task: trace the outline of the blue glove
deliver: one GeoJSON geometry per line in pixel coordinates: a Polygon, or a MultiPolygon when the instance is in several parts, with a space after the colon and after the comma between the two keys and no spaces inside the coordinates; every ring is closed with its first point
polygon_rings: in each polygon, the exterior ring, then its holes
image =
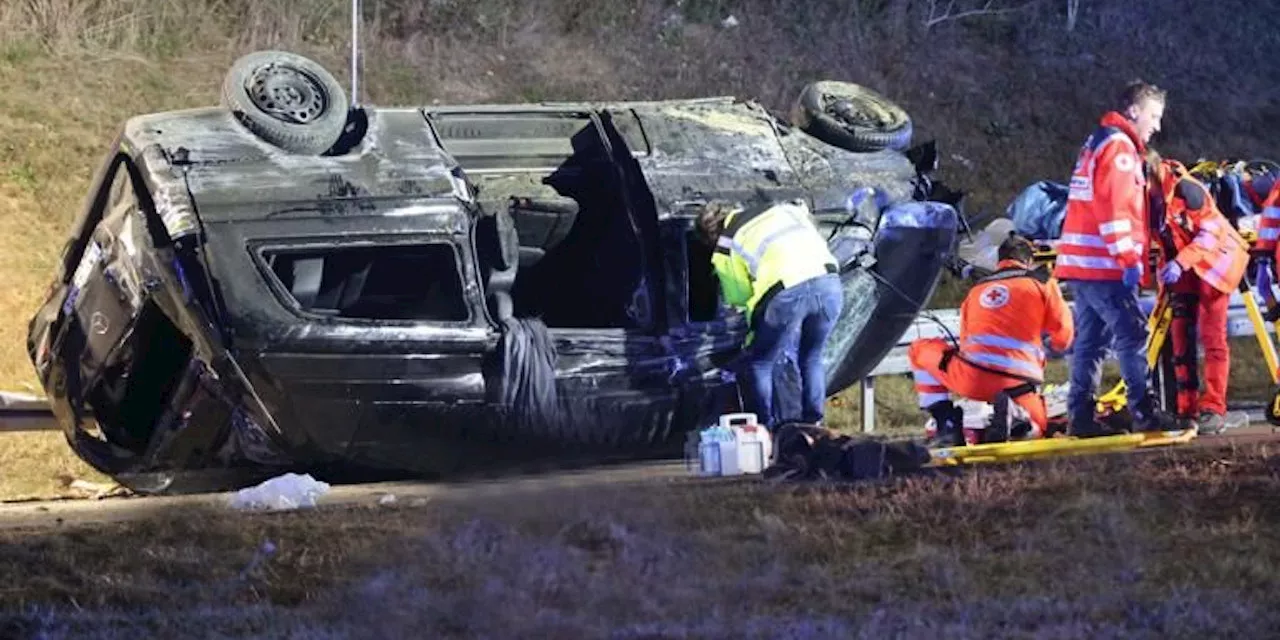
{"type": "Polygon", "coordinates": [[[1134,267],[1129,267],[1124,270],[1122,280],[1124,285],[1128,288],[1132,288],[1137,287],[1141,278],[1141,266],[1132,266],[1134,267]]]}
{"type": "Polygon", "coordinates": [[[1183,273],[1181,265],[1175,260],[1170,260],[1162,269],[1160,273],[1160,279],[1164,284],[1171,285],[1178,281],[1183,273]]]}
{"type": "Polygon", "coordinates": [[[1047,336],[1042,337],[1042,345],[1047,359],[1061,359],[1065,357],[1070,348],[1070,346],[1066,349],[1062,351],[1055,350],[1047,336]]]}

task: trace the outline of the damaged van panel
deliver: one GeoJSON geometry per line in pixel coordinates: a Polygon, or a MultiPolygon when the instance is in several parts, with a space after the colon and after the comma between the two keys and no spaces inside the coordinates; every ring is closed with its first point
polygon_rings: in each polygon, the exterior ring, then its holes
{"type": "MultiPolygon", "coordinates": [[[[568,461],[677,454],[686,435],[741,402],[730,372],[748,331],[743,314],[722,304],[708,249],[695,238],[695,213],[707,200],[804,200],[841,261],[846,308],[823,354],[832,394],[871,372],[928,300],[956,240],[957,203],[932,201],[926,171],[896,132],[850,127],[851,144],[781,119],[753,102],[729,98],[636,102],[350,108],[332,75],[305,57],[264,51],[239,59],[223,81],[221,106],[136,116],[126,122],[95,177],[86,205],[71,229],[48,296],[29,323],[28,352],[71,446],[86,462],[140,491],[178,490],[201,477],[224,489],[287,470],[436,474],[536,460],[568,461]],[[851,209],[847,197],[862,188],[880,192],[886,206],[851,209]],[[273,93],[301,103],[284,107],[262,91],[275,82],[313,90],[273,93]]],[[[795,388],[794,370],[779,369],[780,402],[795,388]]]]}

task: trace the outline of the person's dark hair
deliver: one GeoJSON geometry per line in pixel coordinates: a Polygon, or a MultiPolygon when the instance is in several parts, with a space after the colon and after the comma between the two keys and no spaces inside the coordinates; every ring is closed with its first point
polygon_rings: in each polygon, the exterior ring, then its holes
{"type": "Polygon", "coordinates": [[[1167,91],[1139,79],[1129,82],[1119,96],[1119,110],[1123,111],[1147,100],[1153,100],[1164,104],[1167,98],[1167,91]]]}
{"type": "Polygon", "coordinates": [[[723,230],[727,217],[735,211],[741,208],[739,205],[725,200],[712,200],[705,205],[699,213],[697,220],[699,235],[703,242],[709,245],[714,245],[718,237],[723,230]]]}
{"type": "Polygon", "coordinates": [[[1034,257],[1034,248],[1032,244],[1029,240],[1013,231],[1011,231],[1008,236],[999,246],[997,252],[997,256],[999,260],[1015,260],[1024,264],[1030,265],[1034,257]]]}

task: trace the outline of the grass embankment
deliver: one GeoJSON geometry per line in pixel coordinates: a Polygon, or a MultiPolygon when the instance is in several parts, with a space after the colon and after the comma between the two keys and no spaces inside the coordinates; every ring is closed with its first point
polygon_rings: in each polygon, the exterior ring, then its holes
{"type": "Polygon", "coordinates": [[[214,509],[176,511],[146,521],[72,529],[53,536],[48,529],[0,533],[0,611],[11,612],[0,632],[18,637],[516,637],[707,638],[846,637],[1266,637],[1280,624],[1280,514],[1275,450],[1255,446],[1234,451],[1178,451],[988,468],[951,476],[924,476],[850,487],[769,486],[751,480],[519,492],[462,505],[452,501],[270,515],[231,514],[214,509]]]}
{"type": "MultiPolygon", "coordinates": [[[[942,21],[925,28],[937,3],[750,0],[695,0],[629,3],[580,0],[447,0],[427,4],[404,1],[366,2],[364,98],[378,104],[422,104],[434,102],[668,98],[728,94],[751,96],[783,114],[804,84],[820,77],[868,84],[903,104],[913,116],[918,140],[940,140],[944,181],[968,190],[969,211],[1000,211],[1021,188],[1038,179],[1064,179],[1081,141],[1123,81],[1141,75],[1171,90],[1164,131],[1157,141],[1167,156],[1273,156],[1280,136],[1280,90],[1265,64],[1240,64],[1275,46],[1280,35],[1255,18],[1256,6],[1237,0],[1220,3],[1209,13],[1190,0],[1085,6],[1069,30],[1061,2],[1032,2],[1011,13],[942,21]],[[1188,56],[1187,43],[1205,45],[1188,56]]],[[[25,351],[25,324],[37,305],[88,183],[119,123],[134,113],[216,104],[222,74],[236,57],[253,49],[284,48],[313,56],[347,80],[347,0],[306,0],[273,6],[239,0],[223,2],[41,0],[0,5],[0,240],[0,389],[35,390],[25,351]]],[[[0,495],[48,494],[59,485],[48,478],[76,465],[55,434],[0,436],[0,495]]],[[[908,379],[883,379],[878,390],[882,425],[918,424],[908,379]]],[[[832,419],[835,424],[855,424],[858,399],[852,390],[836,399],[832,419]]],[[[1237,357],[1242,385],[1258,387],[1256,360],[1237,357]]],[[[947,284],[933,304],[955,304],[956,288],[947,284]]],[[[1257,352],[1245,342],[1238,354],[1257,352]]]]}

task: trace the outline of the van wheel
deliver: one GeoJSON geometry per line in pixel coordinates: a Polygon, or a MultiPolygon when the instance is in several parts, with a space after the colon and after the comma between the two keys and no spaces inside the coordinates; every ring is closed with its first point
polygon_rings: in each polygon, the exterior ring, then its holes
{"type": "Polygon", "coordinates": [[[319,64],[303,56],[283,51],[261,51],[245,55],[234,63],[225,77],[222,88],[222,102],[247,129],[265,141],[289,152],[304,154],[321,154],[333,146],[342,134],[348,117],[348,101],[341,86],[331,74],[319,64]]]}
{"type": "Polygon", "coordinates": [[[855,152],[869,152],[887,149],[902,151],[910,146],[913,130],[911,119],[903,108],[873,90],[853,83],[820,80],[805,87],[793,107],[791,116],[794,124],[807,133],[831,145],[855,152]]]}

